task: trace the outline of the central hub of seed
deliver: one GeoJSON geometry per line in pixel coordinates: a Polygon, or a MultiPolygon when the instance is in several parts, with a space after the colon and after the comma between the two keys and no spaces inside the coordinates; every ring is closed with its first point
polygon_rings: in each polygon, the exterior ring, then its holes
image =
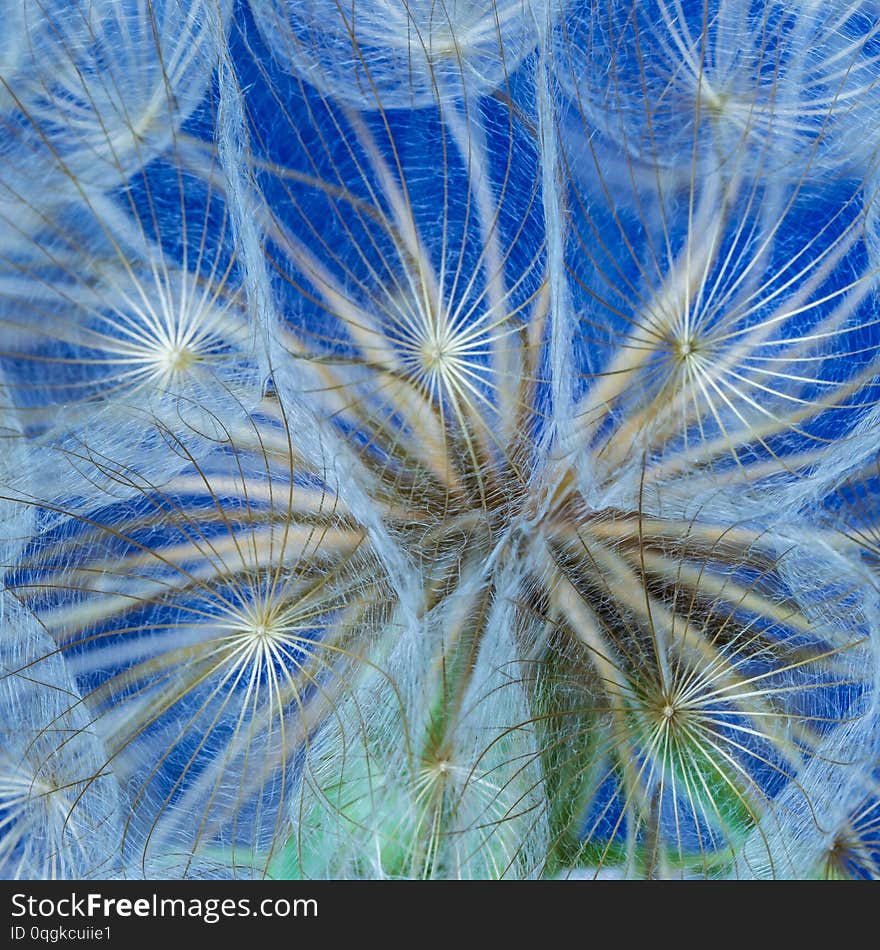
{"type": "Polygon", "coordinates": [[[691,336],[690,337],[677,341],[675,345],[675,352],[677,357],[681,360],[686,360],[695,354],[697,350],[696,342],[691,336]]]}
{"type": "Polygon", "coordinates": [[[166,371],[170,373],[174,373],[183,372],[195,363],[197,358],[196,355],[191,348],[185,345],[173,345],[165,348],[160,359],[161,364],[166,371]]]}
{"type": "Polygon", "coordinates": [[[263,644],[276,640],[282,635],[282,632],[273,622],[265,620],[258,620],[260,621],[251,622],[240,628],[241,634],[250,640],[263,644]]]}
{"type": "Polygon", "coordinates": [[[420,349],[420,354],[423,366],[430,371],[434,371],[443,367],[450,360],[450,352],[448,347],[444,341],[436,339],[430,339],[423,342],[420,349]]]}
{"type": "Polygon", "coordinates": [[[442,344],[439,340],[426,340],[422,346],[422,357],[426,364],[432,365],[443,361],[446,355],[445,350],[442,344]]]}

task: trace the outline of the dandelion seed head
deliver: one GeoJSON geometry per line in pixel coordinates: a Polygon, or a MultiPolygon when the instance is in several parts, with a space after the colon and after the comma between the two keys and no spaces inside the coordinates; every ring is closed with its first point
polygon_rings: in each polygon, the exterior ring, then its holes
{"type": "Polygon", "coordinates": [[[871,98],[880,77],[873,41],[877,27],[861,5],[810,7],[773,0],[709,0],[681,5],[662,0],[591,5],[589,12],[575,15],[558,34],[561,82],[595,125],[618,141],[634,161],[645,160],[659,169],[683,170],[695,159],[701,172],[735,165],[780,179],[796,180],[803,172],[804,160],[814,160],[818,149],[824,161],[840,163],[830,131],[838,120],[847,124],[871,98]]]}
{"type": "Polygon", "coordinates": [[[37,188],[41,177],[70,178],[104,190],[123,183],[172,142],[180,127],[201,101],[219,53],[217,42],[231,5],[227,0],[183,4],[176,0],[126,0],[111,3],[101,2],[67,5],[25,4],[25,21],[30,34],[19,46],[26,61],[6,85],[18,114],[12,152],[28,156],[37,188]]]}
{"type": "Polygon", "coordinates": [[[120,791],[98,737],[92,732],[80,696],[64,662],[33,616],[5,592],[0,602],[4,634],[0,643],[0,739],[0,873],[7,878],[74,878],[119,873],[122,864],[120,791]]]}
{"type": "MultiPolygon", "coordinates": [[[[14,270],[42,288],[40,295],[26,295],[20,281],[0,288],[0,327],[3,333],[5,357],[11,368],[10,392],[29,430],[72,428],[85,417],[130,406],[148,409],[167,422],[186,411],[197,415],[197,404],[211,402],[214,409],[259,399],[260,385],[243,299],[221,231],[211,236],[212,246],[207,246],[206,221],[188,222],[185,211],[175,224],[200,240],[195,254],[181,264],[170,259],[143,223],[124,222],[121,208],[113,202],[105,204],[96,199],[90,215],[81,215],[69,228],[62,212],[45,215],[44,229],[14,264],[14,270]],[[66,243],[58,246],[63,231],[66,243]]],[[[217,210],[222,225],[224,211],[210,194],[205,196],[209,210],[217,210]]]]}
{"type": "Polygon", "coordinates": [[[266,406],[267,417],[225,420],[228,442],[194,457],[178,442],[181,466],[161,490],[150,484],[151,465],[145,460],[123,469],[116,474],[133,489],[129,502],[59,543],[46,563],[38,602],[43,622],[60,636],[62,659],[86,686],[82,702],[95,731],[107,745],[114,769],[135,800],[137,813],[127,827],[122,849],[146,869],[170,851],[177,855],[183,874],[222,841],[231,846],[230,865],[255,873],[273,862],[273,838],[284,825],[286,773],[321,716],[330,713],[356,681],[363,648],[357,643],[373,629],[371,599],[385,581],[375,562],[368,570],[363,529],[336,514],[336,505],[313,473],[295,470],[283,408],[276,402],[266,406]],[[52,593],[79,588],[79,603],[74,607],[52,593]],[[71,624],[83,635],[68,637],[71,624]],[[215,527],[201,531],[201,520],[215,527]]]}
{"type": "Polygon", "coordinates": [[[829,838],[825,854],[819,858],[819,874],[826,879],[877,879],[880,874],[880,804],[874,773],[870,771],[865,783],[852,794],[851,799],[841,811],[835,829],[829,838]]]}
{"type": "Polygon", "coordinates": [[[534,13],[545,5],[541,0],[410,0],[400,3],[369,0],[359,6],[356,15],[337,4],[318,0],[306,8],[289,0],[276,0],[251,6],[263,37],[284,67],[317,86],[325,95],[364,108],[424,107],[431,104],[487,92],[503,84],[537,42],[534,13]]]}

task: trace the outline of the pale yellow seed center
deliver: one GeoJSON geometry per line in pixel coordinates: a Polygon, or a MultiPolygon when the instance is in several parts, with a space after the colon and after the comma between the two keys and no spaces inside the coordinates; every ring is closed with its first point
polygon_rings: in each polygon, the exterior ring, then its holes
{"type": "Polygon", "coordinates": [[[189,347],[185,345],[177,345],[166,348],[162,356],[161,363],[167,372],[183,372],[195,363],[197,359],[196,353],[189,347]]]}

